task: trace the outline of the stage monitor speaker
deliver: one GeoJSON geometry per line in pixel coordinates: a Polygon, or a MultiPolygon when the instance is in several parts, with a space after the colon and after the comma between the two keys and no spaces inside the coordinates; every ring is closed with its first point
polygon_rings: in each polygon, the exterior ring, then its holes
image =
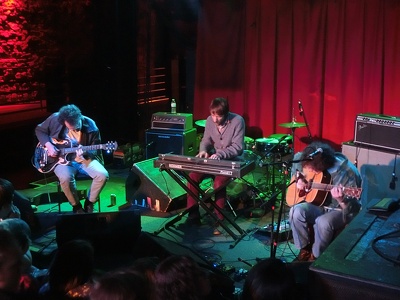
{"type": "Polygon", "coordinates": [[[186,191],[166,172],[154,167],[154,160],[158,158],[152,158],[141,162],[135,163],[131,169],[126,181],[125,188],[127,203],[136,204],[143,206],[149,206],[153,210],[165,212],[175,210],[186,206],[186,191]]]}
{"type": "Polygon", "coordinates": [[[56,223],[56,240],[58,247],[73,239],[82,239],[87,240],[92,243],[95,251],[95,255],[125,253],[131,253],[137,239],[141,232],[141,218],[138,210],[116,212],[83,214],[62,214],[58,215],[56,223]]]}
{"type": "Polygon", "coordinates": [[[167,154],[165,153],[181,155],[194,156],[196,153],[197,132],[195,128],[182,132],[179,132],[166,130],[162,130],[148,129],[145,134],[146,151],[146,159],[157,157],[159,153],[160,154],[167,154]]]}
{"type": "MultiPolygon", "coordinates": [[[[201,268],[209,271],[210,280],[213,292],[213,295],[219,295],[215,299],[231,299],[235,288],[233,280],[223,271],[214,266],[212,262],[208,261],[197,253],[185,246],[167,239],[144,232],[141,233],[133,252],[136,258],[151,257],[156,257],[161,261],[172,255],[183,256],[187,256],[193,259],[201,268]]],[[[213,296],[209,298],[214,300],[213,296]]]]}

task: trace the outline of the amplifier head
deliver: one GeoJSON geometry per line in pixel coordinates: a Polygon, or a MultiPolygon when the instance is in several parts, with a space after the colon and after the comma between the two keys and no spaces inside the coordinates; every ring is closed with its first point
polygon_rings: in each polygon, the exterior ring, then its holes
{"type": "Polygon", "coordinates": [[[185,131],[193,128],[193,115],[188,113],[177,113],[157,112],[152,115],[151,125],[151,129],[163,129],[181,131],[185,131]]]}
{"type": "Polygon", "coordinates": [[[400,151],[400,118],[381,115],[371,114],[359,114],[356,119],[354,139],[354,143],[364,145],[376,147],[396,151],[400,151]]]}

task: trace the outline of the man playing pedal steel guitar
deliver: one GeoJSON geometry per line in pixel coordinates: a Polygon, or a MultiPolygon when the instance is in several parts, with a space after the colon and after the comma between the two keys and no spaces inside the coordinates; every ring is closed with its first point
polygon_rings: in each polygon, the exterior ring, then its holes
{"type": "MultiPolygon", "coordinates": [[[[197,157],[221,160],[233,160],[242,154],[244,149],[244,144],[245,124],[244,120],[240,115],[230,112],[228,101],[224,98],[219,97],[212,100],[209,107],[211,115],[207,118],[203,137],[199,149],[197,157]]],[[[198,202],[188,193],[187,200],[187,208],[192,208],[189,213],[186,223],[190,225],[201,225],[198,202]]],[[[225,204],[226,192],[226,187],[215,193],[215,203],[222,210],[225,204]]],[[[213,186],[215,190],[228,182],[231,178],[228,176],[215,175],[213,186]]],[[[189,175],[194,182],[199,183],[210,175],[192,172],[189,175]]],[[[187,187],[197,195],[199,193],[189,182],[187,187]]],[[[219,220],[223,220],[223,215],[216,210],[214,210],[219,220]]],[[[213,234],[221,234],[217,227],[213,234]]]]}
{"type": "Polygon", "coordinates": [[[358,212],[360,208],[359,199],[361,191],[361,177],[357,169],[343,154],[335,152],[328,144],[320,142],[313,142],[300,153],[295,154],[295,159],[301,160],[301,167],[293,166],[292,173],[296,173],[291,181],[296,180],[287,190],[286,201],[291,208],[289,214],[289,220],[291,227],[295,246],[300,250],[298,261],[313,261],[325,250],[333,239],[335,234],[344,228],[358,212]]]}
{"type": "MultiPolygon", "coordinates": [[[[85,152],[78,148],[75,158],[65,164],[57,164],[53,171],[58,178],[62,189],[66,197],[73,208],[73,213],[93,212],[93,204],[98,201],[99,195],[106,183],[109,177],[108,171],[104,167],[102,153],[100,150],[92,150],[85,152]],[[85,200],[84,209],[82,207],[78,197],[75,177],[78,172],[89,176],[93,179],[87,200],[85,200]]],[[[36,127],[35,133],[41,145],[46,147],[49,156],[54,158],[59,156],[59,148],[66,147],[76,147],[100,144],[101,140],[100,133],[95,121],[83,115],[78,107],[72,104],[62,106],[59,112],[54,113],[36,127]]]]}

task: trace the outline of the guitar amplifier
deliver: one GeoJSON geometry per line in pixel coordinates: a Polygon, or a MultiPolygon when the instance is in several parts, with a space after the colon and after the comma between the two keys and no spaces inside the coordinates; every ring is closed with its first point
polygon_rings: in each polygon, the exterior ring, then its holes
{"type": "Polygon", "coordinates": [[[193,114],[185,113],[175,113],[175,114],[164,112],[157,112],[152,115],[151,124],[151,129],[164,129],[178,131],[185,131],[189,130],[193,128],[193,114]]]}
{"type": "Polygon", "coordinates": [[[357,115],[355,126],[354,143],[357,144],[371,146],[396,151],[400,151],[400,118],[392,116],[381,115],[377,114],[370,114],[366,113],[357,115]]]}

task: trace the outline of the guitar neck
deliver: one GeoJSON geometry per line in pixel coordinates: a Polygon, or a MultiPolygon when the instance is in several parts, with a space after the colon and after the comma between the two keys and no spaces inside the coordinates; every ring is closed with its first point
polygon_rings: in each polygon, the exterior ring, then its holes
{"type": "Polygon", "coordinates": [[[327,192],[331,190],[331,189],[336,186],[335,185],[327,184],[316,182],[312,182],[312,186],[310,186],[314,189],[318,190],[327,191],[327,192]]]}
{"type": "MultiPolygon", "coordinates": [[[[344,195],[352,197],[359,199],[361,194],[362,189],[361,188],[353,187],[342,187],[342,191],[344,195]]],[[[311,189],[321,190],[327,192],[328,192],[333,188],[338,186],[336,185],[326,184],[315,182],[313,182],[311,186],[313,188],[311,189]]]]}
{"type": "Polygon", "coordinates": [[[82,149],[82,151],[86,151],[102,149],[105,146],[102,144],[98,144],[100,145],[93,145],[77,147],[65,148],[60,148],[61,154],[67,154],[76,152],[78,149],[82,149]]]}

